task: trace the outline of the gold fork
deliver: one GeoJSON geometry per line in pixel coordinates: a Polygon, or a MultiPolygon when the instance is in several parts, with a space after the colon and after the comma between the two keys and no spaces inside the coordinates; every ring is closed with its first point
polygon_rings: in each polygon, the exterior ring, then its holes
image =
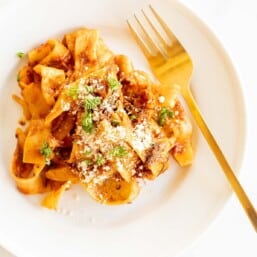
{"type": "Polygon", "coordinates": [[[257,213],[229,164],[204,120],[190,90],[190,81],[193,70],[193,64],[189,55],[182,45],[164,21],[153,8],[150,4],[149,7],[152,19],[143,9],[142,11],[142,16],[144,20],[144,23],[139,19],[137,15],[134,15],[134,21],[139,29],[135,28],[131,21],[127,20],[128,25],[132,33],[147,59],[154,74],[158,78],[162,85],[171,85],[176,86],[186,102],[193,116],[210,147],[226,176],[232,188],[236,194],[245,211],[257,232],[257,213]],[[160,31],[160,27],[163,32],[162,34],[160,31]]]}

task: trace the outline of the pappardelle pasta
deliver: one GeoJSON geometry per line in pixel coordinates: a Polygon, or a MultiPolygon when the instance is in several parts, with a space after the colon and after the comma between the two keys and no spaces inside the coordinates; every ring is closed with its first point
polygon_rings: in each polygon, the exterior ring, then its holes
{"type": "Polygon", "coordinates": [[[170,154],[182,166],[191,164],[193,157],[191,142],[192,127],[177,96],[172,90],[172,86],[165,89],[160,85],[154,84],[146,73],[134,69],[133,65],[125,55],[116,55],[108,49],[100,37],[97,30],[83,28],[65,35],[62,41],[51,39],[28,53],[28,62],[19,72],[17,79],[21,92],[21,96],[13,95],[14,100],[20,104],[23,110],[24,122],[24,127],[18,127],[16,131],[17,143],[11,166],[11,173],[20,191],[26,194],[38,194],[48,192],[41,202],[43,206],[52,209],[56,209],[61,195],[74,184],[81,184],[89,194],[93,198],[100,203],[109,204],[121,204],[131,202],[138,194],[140,190],[139,181],[143,179],[153,180],[168,168],[170,154]]]}

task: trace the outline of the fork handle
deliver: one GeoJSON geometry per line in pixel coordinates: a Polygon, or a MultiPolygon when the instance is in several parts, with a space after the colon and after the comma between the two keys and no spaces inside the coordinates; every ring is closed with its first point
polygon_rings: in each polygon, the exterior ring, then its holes
{"type": "Polygon", "coordinates": [[[257,233],[257,213],[255,209],[234,173],[232,169],[221,150],[203,118],[196,102],[189,88],[187,90],[183,90],[182,94],[194,118],[211,149],[220,165],[228,180],[232,188],[236,194],[240,202],[254,227],[257,233]]]}

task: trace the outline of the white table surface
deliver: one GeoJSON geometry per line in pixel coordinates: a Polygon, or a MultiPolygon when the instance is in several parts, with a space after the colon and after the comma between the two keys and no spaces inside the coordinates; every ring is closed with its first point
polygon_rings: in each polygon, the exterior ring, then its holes
{"type": "MultiPolygon", "coordinates": [[[[240,176],[240,180],[254,204],[257,208],[257,166],[256,150],[257,140],[257,47],[257,0],[180,0],[185,4],[191,8],[214,32],[221,41],[232,59],[241,80],[245,98],[248,121],[248,131],[246,152],[240,176]]],[[[232,197],[216,219],[205,233],[190,247],[183,252],[180,257],[238,257],[257,257],[257,234],[255,233],[235,196],[232,197]]],[[[13,257],[13,256],[0,247],[0,257],[13,257]]],[[[0,0],[0,8],[8,1],[6,0],[0,0]]]]}

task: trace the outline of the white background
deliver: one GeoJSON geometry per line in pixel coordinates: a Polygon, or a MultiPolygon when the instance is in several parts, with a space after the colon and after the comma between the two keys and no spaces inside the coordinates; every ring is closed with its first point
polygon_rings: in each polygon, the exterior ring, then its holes
{"type": "MultiPolygon", "coordinates": [[[[223,44],[232,59],[241,80],[246,104],[248,124],[248,131],[246,153],[240,176],[240,180],[254,204],[257,208],[257,151],[256,147],[257,143],[257,0],[180,0],[193,10],[214,32],[223,44]]],[[[207,231],[190,247],[183,252],[180,257],[225,257],[229,256],[238,257],[257,257],[257,234],[253,229],[235,196],[232,196],[228,203],[220,213],[218,217],[211,225],[207,231]]],[[[0,257],[13,257],[4,250],[0,248],[0,257]]],[[[0,0],[0,9],[2,4],[7,0],[0,0]]]]}

